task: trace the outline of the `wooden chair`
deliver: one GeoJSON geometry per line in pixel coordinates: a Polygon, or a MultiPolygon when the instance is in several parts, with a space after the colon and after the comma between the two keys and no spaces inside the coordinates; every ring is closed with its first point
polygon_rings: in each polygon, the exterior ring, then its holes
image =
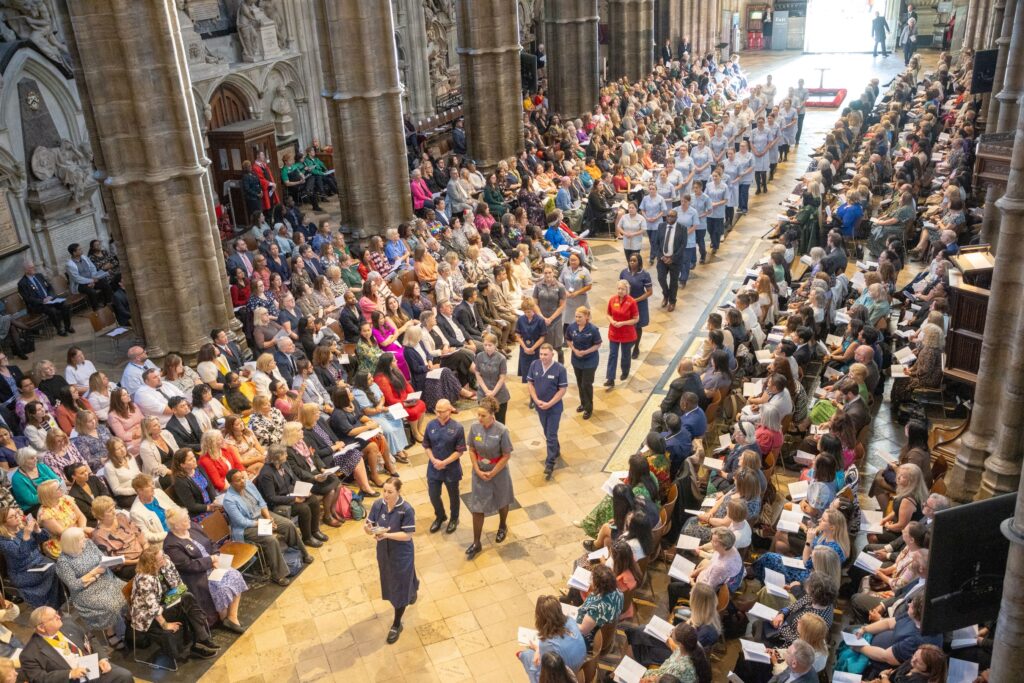
{"type": "Polygon", "coordinates": [[[731,598],[728,584],[724,583],[719,586],[717,593],[718,602],[717,603],[717,610],[720,612],[726,609],[731,598]]]}
{"type": "Polygon", "coordinates": [[[662,538],[668,527],[668,517],[665,508],[661,508],[659,515],[659,523],[652,530],[652,543],[655,553],[659,549],[662,538]]]}
{"type": "Polygon", "coordinates": [[[253,564],[258,563],[262,574],[266,574],[266,565],[257,545],[242,541],[236,541],[230,540],[230,527],[226,514],[221,510],[217,509],[212,512],[200,522],[200,526],[204,532],[221,552],[232,555],[232,567],[240,572],[245,573],[253,564]]]}
{"type": "Polygon", "coordinates": [[[128,336],[132,333],[129,328],[122,328],[116,325],[116,320],[113,312],[110,307],[104,307],[90,312],[89,318],[93,331],[98,334],[110,327],[115,326],[115,329],[102,335],[110,340],[116,352],[119,349],[119,343],[121,339],[128,336]]]}
{"type": "Polygon", "coordinates": [[[595,634],[595,644],[592,650],[598,657],[602,657],[610,653],[615,641],[615,632],[617,624],[614,622],[609,622],[600,628],[597,634],[595,634]],[[599,634],[602,641],[600,649],[596,644],[596,640],[599,634]]]}
{"type": "Polygon", "coordinates": [[[157,659],[161,653],[158,652],[153,661],[138,658],[137,633],[131,624],[132,618],[132,595],[134,584],[134,577],[123,586],[122,591],[127,607],[127,613],[126,636],[131,639],[131,643],[132,657],[135,662],[145,664],[151,668],[174,672],[178,671],[177,660],[172,657],[166,657],[171,660],[172,666],[168,667],[157,663],[157,659]]]}
{"type": "Polygon", "coordinates": [[[587,656],[584,662],[577,673],[577,678],[580,683],[589,683],[597,679],[597,669],[600,656],[600,652],[604,645],[603,638],[603,630],[599,630],[595,633],[592,645],[592,651],[587,656]]]}
{"type": "Polygon", "coordinates": [[[80,292],[74,294],[70,290],[69,279],[62,273],[54,273],[51,279],[51,283],[54,287],[54,291],[58,292],[57,296],[65,298],[68,306],[73,312],[86,307],[88,303],[86,295],[80,292]]]}
{"type": "Polygon", "coordinates": [[[677,484],[674,482],[668,487],[667,491],[666,502],[662,505],[662,510],[666,515],[668,519],[673,519],[674,509],[678,500],[678,489],[677,484]]]}
{"type": "Polygon", "coordinates": [[[32,332],[45,333],[50,329],[49,320],[43,313],[32,313],[28,311],[25,303],[19,293],[15,292],[3,298],[6,311],[8,314],[18,318],[20,323],[32,332]]]}

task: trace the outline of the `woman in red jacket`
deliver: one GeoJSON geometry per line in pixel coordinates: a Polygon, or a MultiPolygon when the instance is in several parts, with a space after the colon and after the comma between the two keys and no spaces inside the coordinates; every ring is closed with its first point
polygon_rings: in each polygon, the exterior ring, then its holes
{"type": "Polygon", "coordinates": [[[230,293],[233,307],[237,308],[246,306],[251,294],[251,287],[243,269],[240,267],[235,269],[231,276],[230,293]]]}
{"type": "Polygon", "coordinates": [[[607,312],[609,319],[608,335],[610,346],[605,387],[614,386],[617,361],[621,354],[621,380],[627,380],[630,371],[632,346],[637,340],[636,324],[639,319],[638,307],[634,298],[629,295],[630,284],[625,280],[619,280],[616,287],[616,294],[608,301],[607,312]]]}
{"type": "Polygon", "coordinates": [[[212,429],[202,433],[199,464],[211,483],[218,492],[225,492],[228,486],[225,475],[232,469],[245,469],[234,448],[224,444],[223,435],[219,430],[212,429]]]}
{"type": "Polygon", "coordinates": [[[377,362],[374,374],[374,381],[382,392],[387,406],[402,405],[408,414],[407,421],[411,428],[413,436],[416,441],[422,441],[424,432],[426,405],[424,401],[418,398],[414,401],[408,401],[407,398],[413,388],[406,379],[395,363],[395,356],[389,352],[381,355],[377,362]]]}

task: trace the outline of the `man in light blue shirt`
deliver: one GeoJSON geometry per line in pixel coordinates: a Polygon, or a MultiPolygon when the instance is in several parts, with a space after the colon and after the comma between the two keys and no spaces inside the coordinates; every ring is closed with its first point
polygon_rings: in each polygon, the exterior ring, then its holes
{"type": "Polygon", "coordinates": [[[66,263],[66,270],[71,292],[84,294],[87,298],[91,309],[96,310],[113,297],[107,273],[97,269],[87,257],[83,255],[81,246],[77,243],[72,243],[67,247],[70,257],[66,263]]]}
{"type": "Polygon", "coordinates": [[[134,346],[128,349],[127,356],[129,361],[122,374],[120,386],[128,391],[133,396],[138,388],[143,384],[142,376],[146,369],[157,369],[157,367],[153,362],[149,360],[144,348],[139,346],[134,346]]]}

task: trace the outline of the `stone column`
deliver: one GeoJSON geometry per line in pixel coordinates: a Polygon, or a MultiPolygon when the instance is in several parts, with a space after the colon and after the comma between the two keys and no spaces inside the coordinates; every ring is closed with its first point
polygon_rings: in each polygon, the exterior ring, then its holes
{"type": "Polygon", "coordinates": [[[959,500],[970,500],[982,487],[984,495],[1015,489],[1020,472],[1020,445],[1024,439],[1024,423],[1020,419],[1024,406],[1024,269],[1019,268],[1024,255],[1024,118],[1019,116],[1006,192],[996,204],[1001,213],[1000,248],[996,255],[970,427],[964,438],[950,478],[950,495],[959,500]]]}
{"type": "Polygon", "coordinates": [[[1006,15],[1009,14],[1010,4],[1015,6],[1013,23],[1009,42],[1004,76],[1001,91],[994,95],[999,100],[998,117],[996,124],[997,130],[1006,131],[1012,130],[1018,120],[1020,108],[1020,99],[1024,93],[1024,0],[1008,0],[1006,15]]]}
{"type": "Polygon", "coordinates": [[[694,38],[694,51],[696,55],[700,55],[704,53],[706,40],[705,36],[707,27],[706,13],[707,7],[707,0],[700,2],[695,3],[694,11],[696,27],[696,35],[694,38]]]}
{"type": "Polygon", "coordinates": [[[1002,521],[1000,529],[1010,542],[997,625],[994,641],[989,679],[990,683],[1017,683],[1024,668],[1024,650],[1019,646],[1024,640],[1024,568],[1024,481],[1019,489],[1013,518],[1002,521]]]}
{"type": "Polygon", "coordinates": [[[391,0],[317,0],[318,26],[324,82],[324,92],[330,119],[342,225],[350,227],[357,238],[381,233],[413,216],[402,117],[401,97],[391,0]]]}
{"type": "Polygon", "coordinates": [[[653,0],[608,0],[609,20],[609,59],[608,80],[617,80],[625,77],[632,82],[638,81],[647,76],[653,68],[653,0]]]}
{"type": "Polygon", "coordinates": [[[968,10],[965,25],[965,29],[962,47],[964,49],[975,49],[975,33],[982,0],[969,0],[968,10]]]}
{"type": "Polygon", "coordinates": [[[673,55],[675,54],[677,42],[680,36],[679,29],[682,5],[680,0],[656,0],[657,25],[658,29],[656,39],[656,61],[666,40],[671,40],[673,55]]]}
{"type": "Polygon", "coordinates": [[[402,0],[407,30],[406,60],[408,68],[408,74],[405,86],[408,93],[408,117],[414,122],[432,116],[435,112],[428,61],[426,57],[429,51],[424,9],[422,0],[402,0]]]}
{"type": "MultiPolygon", "coordinates": [[[[998,52],[992,97],[987,98],[988,110],[986,118],[989,123],[987,127],[989,132],[998,133],[1007,131],[999,126],[999,113],[1002,103],[1000,96],[1008,85],[1007,72],[1008,50],[1019,0],[996,0],[1005,4],[1002,8],[1000,35],[996,41],[998,52]]],[[[1000,197],[997,188],[991,187],[986,192],[981,234],[982,240],[991,244],[995,250],[997,245],[1000,216],[996,206],[996,200],[1000,197]]],[[[1012,83],[1009,84],[1012,92],[1012,83]]]]}
{"type": "MultiPolygon", "coordinates": [[[[522,115],[519,32],[516,0],[456,0],[457,29],[465,112],[465,126],[469,153],[483,169],[492,169],[501,160],[517,154],[524,146],[522,115]]],[[[550,51],[556,49],[551,40],[545,47],[550,51]]]]}
{"type": "Polygon", "coordinates": [[[544,9],[544,23],[548,41],[548,91],[553,111],[566,116],[577,117],[590,110],[598,103],[600,84],[598,33],[598,0],[562,0],[546,3],[544,9]]]}
{"type": "Polygon", "coordinates": [[[90,113],[90,136],[98,166],[109,192],[108,210],[121,228],[117,230],[127,261],[124,268],[138,304],[134,320],[151,356],[160,357],[174,351],[190,357],[208,340],[210,328],[227,327],[234,320],[213,206],[197,112],[191,93],[186,55],[173,0],[71,0],[66,4],[74,46],[73,61],[80,66],[82,104],[90,113]]]}

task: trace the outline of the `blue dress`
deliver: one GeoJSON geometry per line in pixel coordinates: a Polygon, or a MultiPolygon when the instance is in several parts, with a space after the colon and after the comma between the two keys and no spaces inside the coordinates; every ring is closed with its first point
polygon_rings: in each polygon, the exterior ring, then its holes
{"type": "MultiPolygon", "coordinates": [[[[389,539],[376,542],[376,551],[383,599],[391,602],[395,609],[402,609],[416,599],[419,583],[415,570],[415,552],[413,540],[399,541],[389,539]]],[[[400,497],[392,510],[388,511],[387,504],[382,498],[375,501],[368,516],[370,523],[374,525],[387,528],[389,532],[405,532],[411,534],[415,532],[415,513],[412,507],[400,497]]]]}
{"type": "MultiPolygon", "coordinates": [[[[578,670],[586,659],[587,647],[584,639],[575,620],[571,617],[567,617],[564,626],[568,633],[558,637],[539,641],[539,650],[541,658],[548,652],[554,652],[560,655],[568,668],[574,671],[578,670]]],[[[531,683],[538,683],[539,679],[540,667],[533,664],[534,650],[528,648],[521,651],[518,656],[525,669],[531,683]]]]}
{"type": "Polygon", "coordinates": [[[27,602],[34,607],[48,606],[59,610],[62,601],[59,592],[59,582],[53,566],[42,572],[28,572],[29,569],[50,564],[51,560],[44,557],[40,550],[40,545],[51,537],[46,530],[36,530],[28,541],[24,540],[20,531],[12,538],[0,537],[0,549],[5,559],[10,583],[16,587],[27,602]]]}
{"type": "MultiPolygon", "coordinates": [[[[516,325],[516,332],[527,346],[532,346],[545,336],[547,327],[543,319],[539,314],[535,314],[531,322],[525,314],[518,318],[516,325]]],[[[528,355],[520,347],[518,357],[518,374],[526,383],[526,376],[533,361],[539,359],[539,351],[528,355]]]]}
{"type": "Polygon", "coordinates": [[[644,270],[634,273],[627,268],[621,271],[618,279],[625,280],[629,283],[629,295],[637,302],[638,314],[639,319],[636,327],[641,328],[645,327],[650,323],[648,299],[641,301],[637,298],[644,294],[644,293],[653,289],[653,283],[650,273],[644,270]]]}
{"type": "MultiPolygon", "coordinates": [[[[803,581],[810,575],[812,568],[812,562],[810,556],[805,562],[805,567],[801,569],[790,567],[783,564],[781,554],[770,552],[762,555],[756,560],[752,567],[756,578],[763,583],[766,568],[784,574],[786,582],[803,581]]],[[[812,550],[819,545],[824,545],[831,548],[836,552],[841,566],[845,561],[846,557],[838,543],[831,541],[819,541],[815,539],[812,543],[812,550]]]]}
{"type": "MultiPolygon", "coordinates": [[[[389,450],[392,454],[398,453],[408,447],[408,439],[406,435],[404,425],[401,421],[396,419],[388,412],[383,412],[369,417],[380,427],[386,439],[389,450]]],[[[363,390],[357,388],[353,390],[353,396],[360,413],[365,410],[376,406],[382,395],[376,384],[370,384],[370,397],[363,390]]]]}
{"type": "MultiPolygon", "coordinates": [[[[241,573],[233,568],[228,568],[226,572],[220,581],[209,581],[209,589],[215,608],[219,613],[227,610],[235,597],[246,591],[248,587],[241,573]]],[[[201,543],[195,543],[202,556],[210,556],[201,543]]]]}

